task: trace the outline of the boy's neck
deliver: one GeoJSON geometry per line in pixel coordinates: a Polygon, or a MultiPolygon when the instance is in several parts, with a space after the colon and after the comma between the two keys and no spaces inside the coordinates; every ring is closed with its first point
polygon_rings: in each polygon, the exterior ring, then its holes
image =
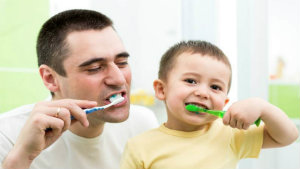
{"type": "Polygon", "coordinates": [[[164,123],[165,127],[170,128],[168,129],[176,130],[180,131],[189,132],[197,131],[205,129],[205,130],[209,128],[208,127],[212,124],[211,123],[207,123],[202,125],[193,126],[191,125],[187,125],[183,124],[179,125],[178,124],[174,125],[171,123],[167,121],[168,122],[164,123]]]}

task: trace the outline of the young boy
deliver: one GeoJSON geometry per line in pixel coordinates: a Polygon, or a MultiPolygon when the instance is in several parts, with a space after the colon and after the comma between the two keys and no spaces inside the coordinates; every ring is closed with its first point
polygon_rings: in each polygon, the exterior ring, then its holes
{"type": "Polygon", "coordinates": [[[292,143],[298,136],[298,131],[296,127],[282,110],[259,98],[252,98],[245,100],[239,101],[230,106],[223,119],[218,119],[216,116],[205,113],[196,114],[185,109],[185,105],[193,104],[206,109],[222,110],[229,100],[227,94],[229,91],[231,80],[231,67],[227,58],[219,48],[205,41],[190,41],[179,43],[170,48],[163,56],[160,63],[159,75],[159,79],[154,81],[154,87],[157,98],[165,102],[168,118],[167,122],[161,125],[159,128],[148,131],[129,140],[125,149],[122,160],[121,168],[124,169],[191,169],[195,168],[226,169],[236,168],[238,161],[243,158],[257,158],[262,148],[280,147],[292,143]],[[254,125],[250,126],[258,117],[262,119],[264,123],[257,127],[254,125]]]}

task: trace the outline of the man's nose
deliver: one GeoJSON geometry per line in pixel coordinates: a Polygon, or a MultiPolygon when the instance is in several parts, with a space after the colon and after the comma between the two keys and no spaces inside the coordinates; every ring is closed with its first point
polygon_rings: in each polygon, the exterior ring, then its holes
{"type": "Polygon", "coordinates": [[[117,65],[113,64],[110,66],[109,66],[106,79],[105,78],[105,82],[107,85],[114,86],[121,86],[125,84],[126,82],[124,75],[122,71],[117,65]]]}
{"type": "Polygon", "coordinates": [[[199,84],[201,85],[198,85],[196,90],[195,91],[195,95],[205,99],[208,99],[209,97],[209,87],[204,84],[199,84]]]}

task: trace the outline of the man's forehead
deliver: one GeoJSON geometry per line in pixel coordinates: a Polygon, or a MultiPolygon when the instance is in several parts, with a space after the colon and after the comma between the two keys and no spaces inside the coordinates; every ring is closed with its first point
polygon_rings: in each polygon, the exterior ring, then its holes
{"type": "Polygon", "coordinates": [[[78,31],[70,33],[67,38],[67,47],[69,51],[68,52],[70,57],[79,57],[82,59],[88,60],[94,58],[112,58],[110,59],[120,56],[124,56],[128,57],[128,54],[122,42],[117,34],[113,29],[108,27],[102,30],[94,30],[78,31]]]}

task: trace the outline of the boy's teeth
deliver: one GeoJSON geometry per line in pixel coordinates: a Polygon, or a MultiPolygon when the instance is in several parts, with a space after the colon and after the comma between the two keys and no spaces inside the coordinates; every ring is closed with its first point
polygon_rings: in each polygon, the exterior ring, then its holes
{"type": "Polygon", "coordinates": [[[204,107],[204,106],[193,103],[189,103],[190,105],[194,105],[201,108],[207,109],[207,107],[204,107]]]}
{"type": "Polygon", "coordinates": [[[121,93],[117,94],[115,94],[110,97],[109,100],[111,102],[112,102],[117,99],[122,97],[121,93]]]}

